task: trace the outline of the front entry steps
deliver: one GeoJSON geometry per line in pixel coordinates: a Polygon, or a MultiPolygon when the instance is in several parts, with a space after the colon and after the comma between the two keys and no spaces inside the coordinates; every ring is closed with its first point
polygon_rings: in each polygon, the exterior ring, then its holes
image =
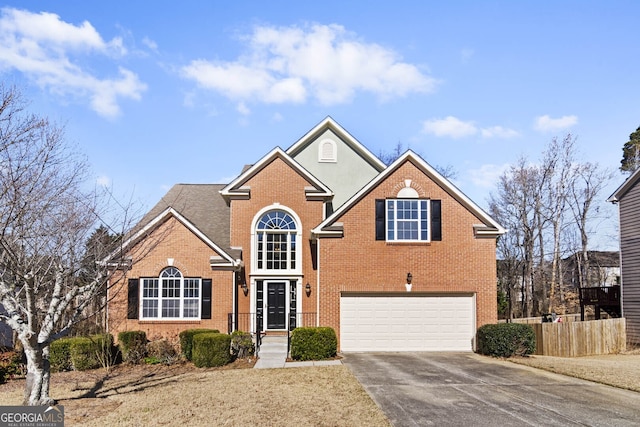
{"type": "Polygon", "coordinates": [[[258,369],[277,368],[284,368],[288,353],[288,335],[265,335],[262,339],[258,356],[259,358],[254,368],[258,369]]]}

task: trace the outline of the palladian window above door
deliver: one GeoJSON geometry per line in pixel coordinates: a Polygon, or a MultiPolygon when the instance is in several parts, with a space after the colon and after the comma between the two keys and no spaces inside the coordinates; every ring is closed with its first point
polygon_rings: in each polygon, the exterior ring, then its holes
{"type": "Polygon", "coordinates": [[[298,269],[297,241],[298,228],[296,222],[290,214],[280,210],[272,210],[264,214],[259,220],[256,225],[256,237],[257,241],[256,248],[257,263],[256,265],[258,270],[268,270],[289,271],[298,269]]]}

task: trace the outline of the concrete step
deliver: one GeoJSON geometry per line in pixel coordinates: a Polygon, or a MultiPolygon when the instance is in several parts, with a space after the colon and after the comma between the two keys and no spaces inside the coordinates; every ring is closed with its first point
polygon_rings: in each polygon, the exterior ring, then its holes
{"type": "Polygon", "coordinates": [[[288,341],[287,336],[264,336],[262,342],[258,355],[259,358],[254,368],[258,369],[273,368],[283,368],[285,364],[288,354],[288,341]]]}

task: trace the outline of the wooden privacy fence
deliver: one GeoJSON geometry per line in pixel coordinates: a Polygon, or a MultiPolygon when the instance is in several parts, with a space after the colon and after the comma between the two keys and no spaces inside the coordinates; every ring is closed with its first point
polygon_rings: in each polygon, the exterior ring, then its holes
{"type": "Polygon", "coordinates": [[[536,350],[534,354],[548,356],[571,357],[618,353],[626,351],[626,331],[624,318],[597,320],[580,322],[546,323],[532,324],[536,337],[536,350]]]}

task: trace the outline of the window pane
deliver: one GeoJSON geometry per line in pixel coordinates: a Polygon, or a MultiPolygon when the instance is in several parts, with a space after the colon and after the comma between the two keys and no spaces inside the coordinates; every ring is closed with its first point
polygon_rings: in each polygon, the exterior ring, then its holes
{"type": "Polygon", "coordinates": [[[180,310],[179,312],[180,303],[180,299],[166,299],[162,301],[162,318],[175,318],[180,316],[180,310]]]}
{"type": "Polygon", "coordinates": [[[200,280],[198,279],[184,279],[184,298],[198,298],[199,294],[200,280]]]}
{"type": "Polygon", "coordinates": [[[162,279],[162,298],[180,298],[180,279],[162,279]]]}
{"type": "Polygon", "coordinates": [[[200,316],[199,315],[199,308],[200,304],[198,299],[185,299],[184,301],[183,316],[184,317],[192,318],[200,316]]]}
{"type": "Polygon", "coordinates": [[[145,318],[154,318],[158,316],[158,301],[156,300],[143,300],[143,304],[142,317],[145,318]]]}

